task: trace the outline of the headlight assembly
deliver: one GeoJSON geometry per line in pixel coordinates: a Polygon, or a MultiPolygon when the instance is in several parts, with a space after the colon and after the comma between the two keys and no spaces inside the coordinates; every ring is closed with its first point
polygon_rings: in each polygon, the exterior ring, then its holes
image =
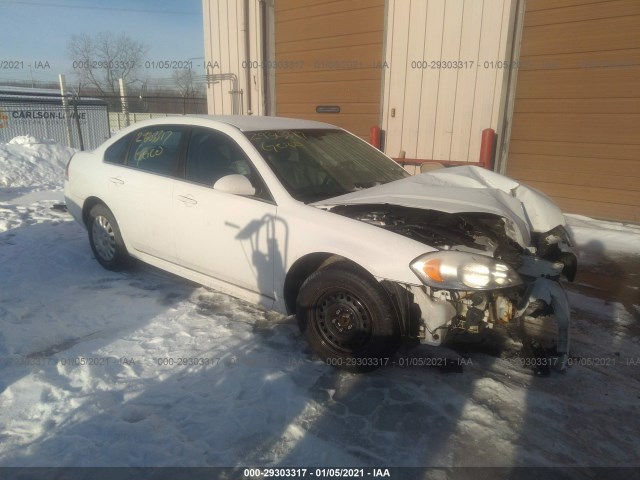
{"type": "Polygon", "coordinates": [[[441,251],[426,254],[414,260],[410,266],[412,270],[421,280],[424,284],[436,288],[456,290],[488,290],[516,286],[522,284],[522,280],[515,270],[506,264],[485,256],[462,252],[448,251],[441,251]]]}

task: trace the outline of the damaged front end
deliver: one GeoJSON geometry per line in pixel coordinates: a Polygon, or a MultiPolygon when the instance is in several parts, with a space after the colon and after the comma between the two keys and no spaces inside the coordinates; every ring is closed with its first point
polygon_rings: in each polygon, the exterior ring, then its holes
{"type": "MultiPolygon", "coordinates": [[[[555,348],[557,353],[552,362],[557,369],[565,370],[568,358],[570,313],[566,294],[560,282],[561,276],[573,281],[577,265],[576,257],[572,250],[569,236],[561,225],[547,232],[535,232],[530,235],[529,245],[522,246],[522,234],[515,232],[509,219],[492,213],[451,213],[393,205],[361,205],[336,205],[332,211],[394,232],[418,241],[438,250],[415,259],[410,266],[423,285],[385,285],[400,307],[398,312],[408,335],[417,337],[423,344],[440,345],[455,332],[463,331],[477,333],[500,325],[519,332],[527,355],[538,356],[543,354],[524,327],[525,319],[546,317],[552,313],[556,323],[555,348]]],[[[531,362],[538,367],[546,367],[550,362],[531,362]]],[[[536,373],[544,374],[545,368],[537,368],[536,373]]]]}

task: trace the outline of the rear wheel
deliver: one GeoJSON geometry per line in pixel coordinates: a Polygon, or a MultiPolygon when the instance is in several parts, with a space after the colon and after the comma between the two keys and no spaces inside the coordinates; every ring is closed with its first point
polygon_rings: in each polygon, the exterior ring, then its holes
{"type": "Polygon", "coordinates": [[[117,223],[111,211],[104,204],[97,204],[90,210],[87,228],[88,228],[89,239],[92,250],[96,259],[105,269],[112,270],[118,270],[127,266],[129,261],[129,256],[125,246],[117,223]]]}
{"type": "Polygon", "coordinates": [[[373,370],[389,363],[392,356],[400,344],[400,333],[394,309],[388,296],[379,283],[369,275],[345,264],[335,264],[313,273],[302,285],[297,302],[297,319],[301,331],[314,353],[329,365],[355,372],[363,372],[373,370]]]}

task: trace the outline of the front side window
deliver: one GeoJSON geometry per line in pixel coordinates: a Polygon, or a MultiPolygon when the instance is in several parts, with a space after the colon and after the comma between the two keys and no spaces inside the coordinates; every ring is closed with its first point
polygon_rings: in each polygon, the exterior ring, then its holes
{"type": "Polygon", "coordinates": [[[165,125],[158,126],[144,129],[132,134],[132,138],[127,159],[127,165],[134,168],[159,174],[169,176],[174,174],[178,161],[180,145],[184,132],[184,127],[165,125]]]}
{"type": "Polygon", "coordinates": [[[401,179],[410,176],[404,169],[365,142],[342,130],[317,129],[311,130],[277,130],[249,132],[245,134],[267,162],[292,197],[307,203],[321,200],[401,179]]]}
{"type": "Polygon", "coordinates": [[[186,157],[185,172],[185,180],[211,187],[222,177],[233,174],[239,174],[247,177],[256,190],[255,197],[267,200],[272,199],[261,178],[239,145],[231,138],[220,132],[203,128],[194,128],[190,138],[186,157]]]}

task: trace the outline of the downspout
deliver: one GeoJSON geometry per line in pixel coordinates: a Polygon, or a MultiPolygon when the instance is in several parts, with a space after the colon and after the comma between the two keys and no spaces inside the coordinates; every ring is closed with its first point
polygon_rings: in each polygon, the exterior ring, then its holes
{"type": "MultiPolygon", "coordinates": [[[[261,36],[261,60],[264,66],[268,61],[267,55],[268,51],[267,47],[268,41],[267,23],[268,25],[266,0],[259,0],[260,8],[261,36]]],[[[262,71],[263,99],[263,115],[270,115],[270,109],[269,98],[270,94],[269,75],[269,69],[263,66],[262,71]]]]}
{"type": "Polygon", "coordinates": [[[245,76],[245,87],[247,103],[247,114],[252,116],[252,97],[251,72],[250,49],[249,13],[249,0],[243,0],[243,24],[244,46],[244,56],[245,60],[244,64],[245,76]]]}
{"type": "MultiPolygon", "coordinates": [[[[384,140],[384,132],[382,129],[384,124],[385,108],[385,91],[387,78],[387,69],[382,69],[381,77],[379,118],[378,125],[370,127],[370,142],[384,153],[386,148],[384,140]]],[[[382,56],[383,62],[387,62],[387,35],[393,30],[389,28],[389,8],[390,10],[389,0],[385,0],[384,11],[383,39],[382,56]]]]}
{"type": "Polygon", "coordinates": [[[516,96],[517,80],[517,68],[514,67],[520,63],[520,51],[524,24],[525,4],[525,0],[517,0],[515,3],[515,11],[513,17],[513,29],[510,36],[511,44],[510,54],[508,61],[511,68],[508,69],[507,85],[504,94],[504,102],[503,115],[498,127],[498,144],[496,148],[496,154],[494,167],[494,171],[502,174],[506,174],[508,157],[511,138],[512,123],[516,96]]]}

